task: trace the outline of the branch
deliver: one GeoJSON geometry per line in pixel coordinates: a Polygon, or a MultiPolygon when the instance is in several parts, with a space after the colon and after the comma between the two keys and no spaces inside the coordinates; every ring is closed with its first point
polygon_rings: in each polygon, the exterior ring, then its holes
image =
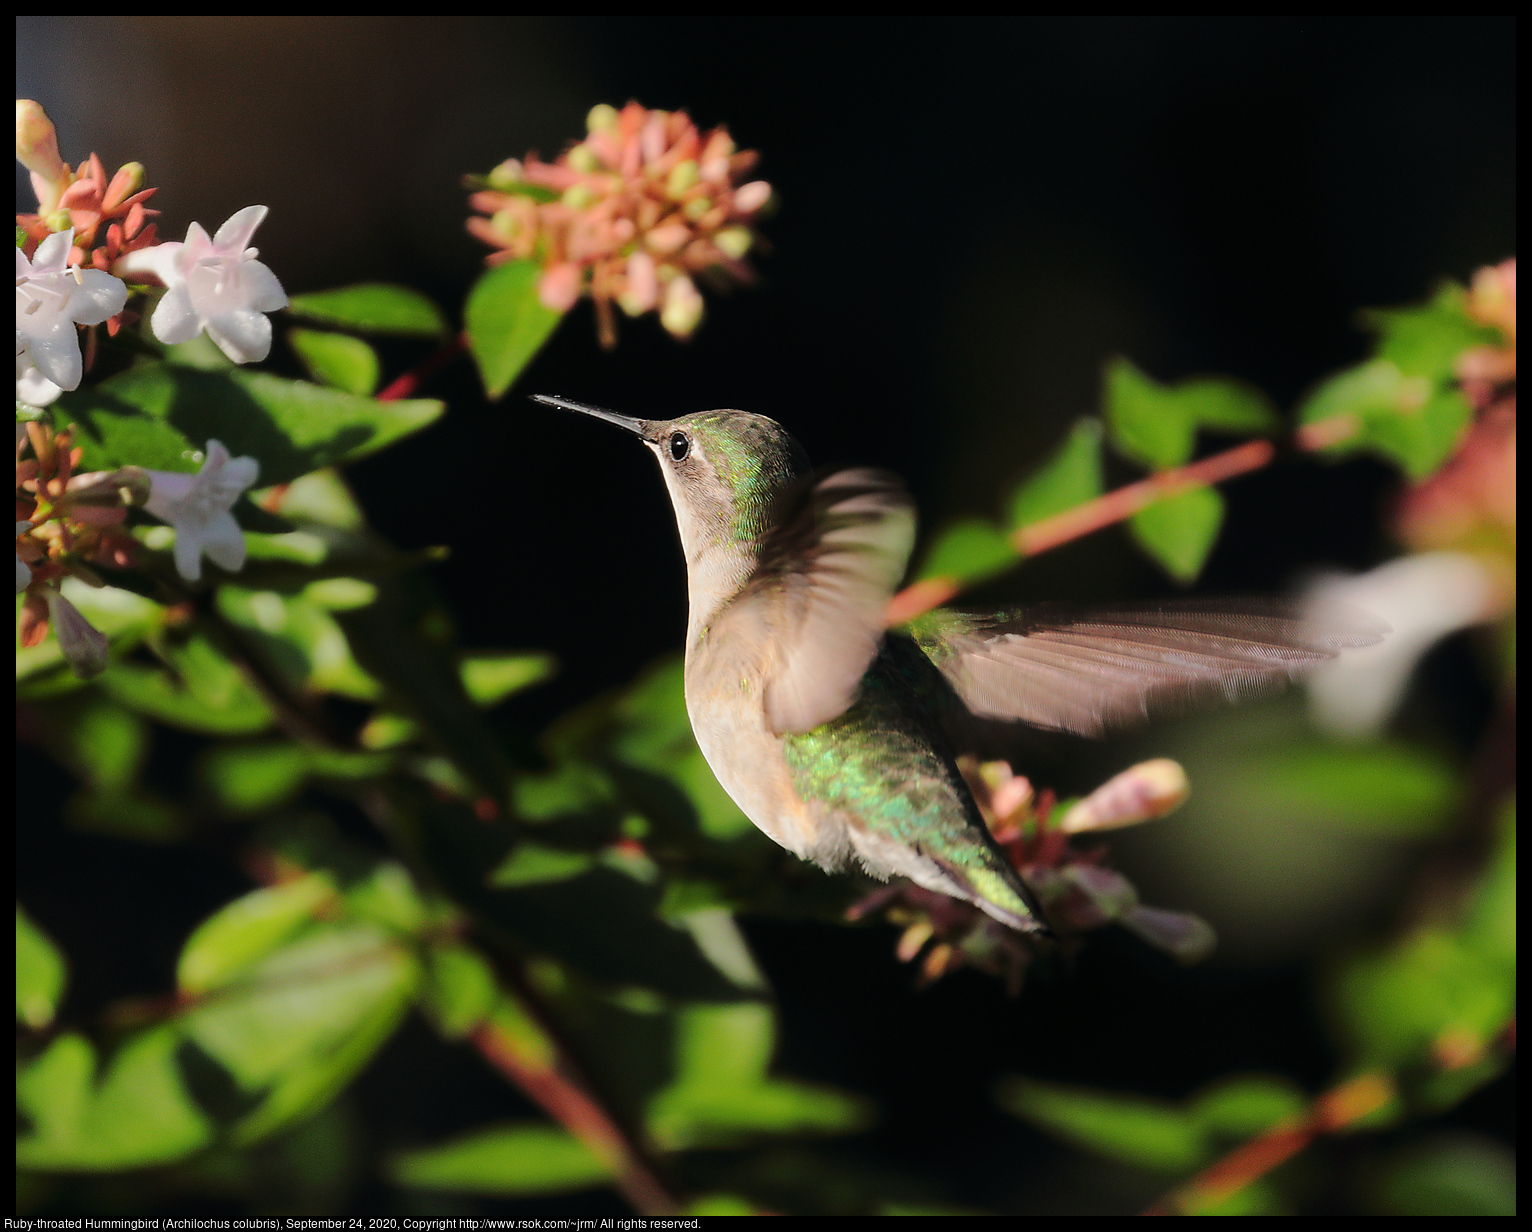
{"type": "MultiPolygon", "coordinates": [[[[1035,555],[1127,518],[1159,500],[1260,469],[1270,463],[1277,454],[1272,442],[1259,438],[1185,466],[1157,473],[1054,516],[1021,527],[1010,534],[1010,543],[1022,557],[1035,555]]],[[[918,581],[892,597],[885,614],[885,625],[898,626],[943,604],[961,592],[963,583],[956,578],[932,578],[918,581]]]]}
{"type": "Polygon", "coordinates": [[[1321,1135],[1334,1133],[1361,1120],[1386,1105],[1398,1095],[1392,1075],[1374,1071],[1357,1076],[1315,1099],[1307,1114],[1296,1121],[1284,1122],[1251,1140],[1145,1209],[1143,1215],[1195,1215],[1226,1199],[1299,1153],[1321,1135]]]}
{"type": "MultiPolygon", "coordinates": [[[[651,1216],[676,1214],[680,1207],[649,1168],[636,1147],[597,1100],[587,1092],[569,1070],[569,1065],[552,1039],[526,1016],[523,1006],[518,1021],[509,1024],[497,1015],[487,1020],[469,1037],[486,1060],[610,1167],[616,1188],[640,1213],[651,1216]]],[[[502,997],[511,997],[502,988],[502,997]]]]}
{"type": "Polygon", "coordinates": [[[410,397],[428,377],[434,374],[467,350],[468,340],[466,331],[445,343],[435,352],[393,381],[374,397],[379,401],[393,401],[410,397]]]}

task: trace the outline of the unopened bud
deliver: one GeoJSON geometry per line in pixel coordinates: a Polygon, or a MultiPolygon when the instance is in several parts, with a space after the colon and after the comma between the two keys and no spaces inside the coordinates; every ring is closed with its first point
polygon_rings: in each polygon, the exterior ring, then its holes
{"type": "Polygon", "coordinates": [[[745,256],[753,244],[753,236],[746,227],[730,227],[719,231],[714,238],[715,245],[728,257],[737,260],[745,256]]]}
{"type": "Polygon", "coordinates": [[[490,187],[502,191],[506,191],[523,181],[524,175],[521,161],[511,157],[498,165],[489,172],[486,181],[490,187]]]}
{"type": "Polygon", "coordinates": [[[119,198],[125,198],[139,191],[144,181],[145,171],[143,164],[135,161],[123,165],[113,178],[112,184],[119,198]]]}
{"type": "Polygon", "coordinates": [[[682,212],[685,217],[694,222],[698,221],[713,209],[714,203],[710,198],[704,196],[694,198],[686,203],[683,207],[682,212]]]}
{"type": "Polygon", "coordinates": [[[587,173],[597,170],[600,162],[593,150],[587,145],[582,143],[574,146],[569,150],[567,158],[568,165],[580,172],[587,173]]]}
{"type": "Polygon", "coordinates": [[[676,165],[671,171],[667,180],[667,193],[673,198],[678,198],[697,183],[699,178],[699,166],[695,159],[686,159],[676,165]]]}
{"type": "Polygon", "coordinates": [[[60,157],[55,127],[41,105],[32,100],[18,99],[16,103],[16,158],[32,175],[34,188],[38,192],[40,214],[51,212],[57,205],[60,194],[70,181],[69,170],[60,157]]]}
{"type": "Polygon", "coordinates": [[[619,117],[619,112],[613,106],[604,103],[598,104],[591,108],[586,117],[587,130],[592,133],[608,130],[617,124],[619,117]]]}
{"type": "Polygon", "coordinates": [[[1216,934],[1209,924],[1196,915],[1138,905],[1122,915],[1119,922],[1149,944],[1169,954],[1178,961],[1187,964],[1199,962],[1210,955],[1216,945],[1216,934]]]}
{"type": "Polygon", "coordinates": [[[583,184],[576,184],[565,191],[562,197],[562,203],[572,209],[581,210],[589,206],[594,199],[594,195],[591,189],[583,184]]]}
{"type": "Polygon", "coordinates": [[[737,213],[748,214],[759,210],[766,205],[771,196],[771,187],[766,181],[753,181],[740,187],[736,192],[734,198],[734,208],[737,213]]]}
{"type": "Polygon", "coordinates": [[[1125,877],[1113,870],[1092,864],[1072,864],[1062,870],[1062,878],[1081,892],[1090,905],[1104,920],[1119,919],[1138,907],[1138,896],[1134,887],[1125,877]]]}
{"type": "Polygon", "coordinates": [[[65,658],[76,676],[83,678],[90,678],[101,673],[107,666],[109,659],[109,647],[107,638],[92,626],[78,610],[55,589],[48,587],[45,592],[50,622],[65,658]]]}
{"type": "Polygon", "coordinates": [[[700,323],[703,313],[703,299],[689,277],[681,276],[672,280],[665,289],[664,304],[661,313],[661,322],[664,328],[674,336],[680,338],[690,337],[700,323]]]}
{"type": "Polygon", "coordinates": [[[73,504],[108,506],[142,506],[148,501],[151,488],[151,479],[147,472],[137,466],[129,466],[118,470],[84,473],[70,477],[66,490],[73,504]]]}
{"type": "Polygon", "coordinates": [[[1120,773],[1068,810],[1058,825],[1064,833],[1108,830],[1125,827],[1166,815],[1184,802],[1189,794],[1189,784],[1183,768],[1171,759],[1156,759],[1138,764],[1120,773]]]}

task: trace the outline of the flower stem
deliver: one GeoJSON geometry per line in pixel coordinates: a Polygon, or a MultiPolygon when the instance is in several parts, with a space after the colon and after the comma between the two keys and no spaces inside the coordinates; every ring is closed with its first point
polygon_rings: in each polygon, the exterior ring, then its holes
{"type": "Polygon", "coordinates": [[[1356,1076],[1317,1098],[1305,1115],[1295,1121],[1283,1122],[1239,1147],[1144,1210],[1143,1215],[1194,1215],[1234,1194],[1299,1153],[1321,1135],[1334,1133],[1359,1121],[1396,1099],[1397,1091],[1393,1078],[1385,1072],[1369,1072],[1356,1076]]]}
{"type": "Polygon", "coordinates": [[[467,351],[468,339],[466,330],[442,345],[439,349],[413,368],[403,373],[376,395],[376,400],[385,402],[404,399],[411,396],[426,379],[467,351]]]}
{"type": "MultiPolygon", "coordinates": [[[[1011,534],[1010,543],[1022,557],[1038,554],[1127,518],[1154,503],[1191,489],[1211,484],[1260,469],[1276,458],[1276,447],[1268,440],[1256,439],[1185,466],[1157,473],[1053,516],[1021,527],[1011,534]]],[[[962,582],[957,578],[939,577],[919,580],[892,597],[885,614],[885,624],[891,627],[902,624],[949,601],[962,590],[962,582]]]]}
{"type": "Polygon", "coordinates": [[[540,1049],[531,1049],[502,1023],[492,1018],[472,1033],[471,1040],[484,1058],[612,1169],[614,1186],[639,1212],[651,1216],[676,1214],[680,1207],[655,1176],[632,1143],[598,1101],[569,1072],[568,1063],[555,1043],[551,1058],[539,1055],[540,1049]]]}

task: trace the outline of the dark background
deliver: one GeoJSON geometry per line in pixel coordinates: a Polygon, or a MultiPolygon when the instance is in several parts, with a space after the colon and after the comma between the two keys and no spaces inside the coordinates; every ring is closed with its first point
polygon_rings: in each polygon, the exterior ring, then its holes
{"type": "MultiPolygon", "coordinates": [[[[256,242],[291,294],[367,279],[410,283],[456,313],[485,253],[464,231],[461,176],[533,149],[553,158],[597,101],[686,109],[704,129],[723,122],[778,192],[757,288],[714,297],[696,339],[677,345],[652,318],[624,322],[617,351],[599,351],[588,306],[578,307],[504,403],[487,405],[465,365],[425,388],[452,406],[437,427],[350,472],[374,523],[404,547],[448,543],[454,556],[436,571],[468,645],[552,648],[564,666],[559,679],[517,701],[512,720],[528,732],[681,645],[685,575],[654,463],[622,433],[525,403],[525,392],[554,392],[649,418],[732,405],[778,417],[819,461],[877,462],[907,476],[929,530],[962,513],[987,512],[1098,398],[1102,360],[1121,352],[1162,381],[1215,371],[1250,380],[1287,409],[1320,377],[1364,354],[1355,309],[1410,300],[1514,253],[1514,23],[1508,19],[689,21],[650,19],[26,18],[18,20],[18,95],[39,99],[57,122],[65,160],[144,161],[167,239],[257,202],[272,208],[256,242]]],[[[1183,972],[1123,938],[1089,948],[1078,972],[1009,1003],[994,982],[968,973],[916,994],[887,930],[746,921],[782,1001],[785,1070],[871,1094],[884,1110],[877,1131],[831,1149],[847,1166],[889,1167],[932,1177],[948,1199],[1006,1209],[1117,1209],[1113,1180],[1075,1180],[1056,1149],[993,1108],[992,1081],[1010,1071],[1179,1096],[1234,1067],[1280,1070],[1313,1087],[1332,1077],[1335,1059],[1315,1009],[1310,953],[1183,972]]],[[[23,896],[78,963],[72,1006],[168,987],[175,941],[243,884],[223,849],[152,850],[73,834],[56,822],[63,777],[24,752],[23,896]]],[[[1199,590],[1276,591],[1319,564],[1363,569],[1387,557],[1392,472],[1365,460],[1334,466],[1299,461],[1228,486],[1232,515],[1199,590]]],[[[380,1142],[425,1140],[510,1106],[475,1085],[490,1082],[412,1031],[395,1043],[357,1095],[380,1142]]],[[[1014,572],[978,597],[1129,598],[1171,589],[1115,529],[1014,572]]],[[[1483,691],[1468,652],[1448,647],[1436,664],[1445,739],[1470,748],[1483,721],[1483,691]]],[[[1456,1115],[1508,1133],[1509,1087],[1504,1082],[1456,1115]]],[[[391,376],[424,354],[404,345],[386,351],[391,376]]]]}

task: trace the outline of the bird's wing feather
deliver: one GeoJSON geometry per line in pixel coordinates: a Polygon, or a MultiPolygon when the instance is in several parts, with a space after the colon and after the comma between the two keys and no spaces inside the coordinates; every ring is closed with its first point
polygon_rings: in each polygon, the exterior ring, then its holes
{"type": "Polygon", "coordinates": [[[754,623],[767,611],[775,651],[762,683],[767,724],[777,733],[807,731],[838,716],[850,705],[884,635],[884,609],[904,573],[915,536],[914,507],[899,477],[879,470],[855,467],[809,478],[792,495],[760,548],[758,569],[733,605],[739,616],[754,623]]]}
{"type": "Polygon", "coordinates": [[[1296,601],[1276,599],[1207,600],[1096,608],[1044,605],[985,614],[937,613],[912,631],[968,709],[978,716],[1091,735],[1146,717],[1151,710],[1177,707],[1220,696],[1237,698],[1278,685],[1305,669],[1332,658],[1344,648],[1375,644],[1388,629],[1365,614],[1328,612],[1318,619],[1296,601]]]}

